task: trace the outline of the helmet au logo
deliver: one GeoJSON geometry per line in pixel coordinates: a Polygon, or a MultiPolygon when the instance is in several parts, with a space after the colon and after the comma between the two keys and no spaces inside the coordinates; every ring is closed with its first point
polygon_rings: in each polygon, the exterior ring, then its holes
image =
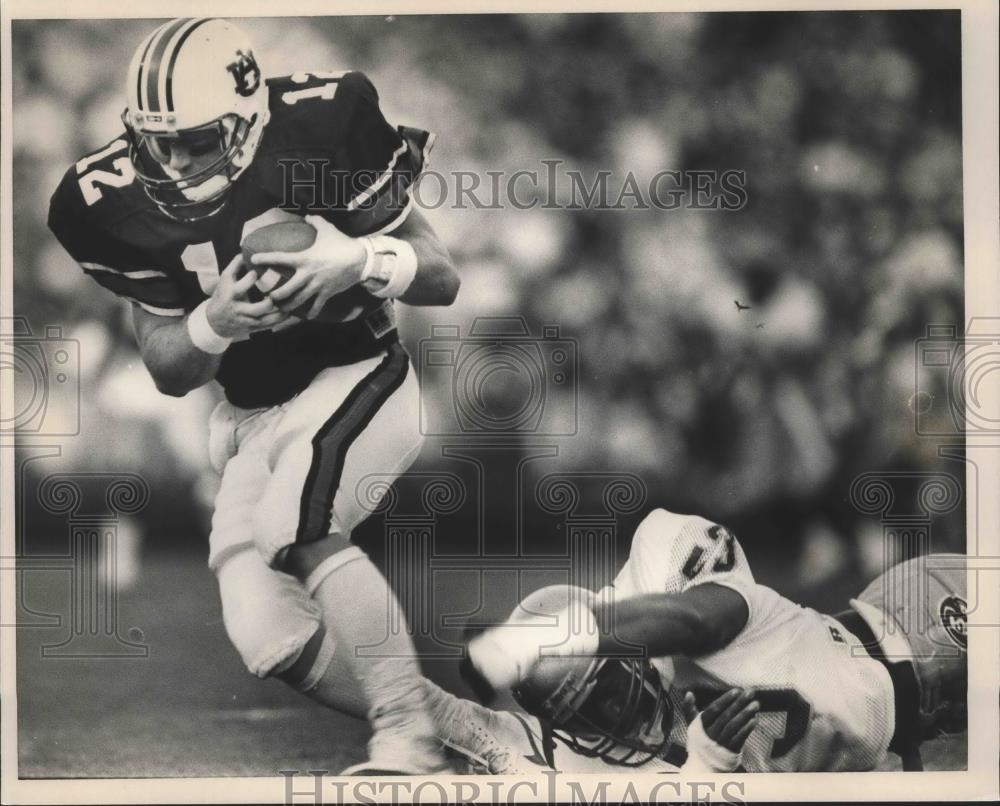
{"type": "Polygon", "coordinates": [[[243,97],[249,97],[259,88],[261,73],[251,50],[247,52],[238,49],[236,60],[227,66],[228,71],[233,75],[236,86],[236,92],[243,97]]]}
{"type": "Polygon", "coordinates": [[[944,629],[951,640],[962,649],[967,649],[967,602],[959,596],[950,596],[941,601],[939,611],[944,629]]]}

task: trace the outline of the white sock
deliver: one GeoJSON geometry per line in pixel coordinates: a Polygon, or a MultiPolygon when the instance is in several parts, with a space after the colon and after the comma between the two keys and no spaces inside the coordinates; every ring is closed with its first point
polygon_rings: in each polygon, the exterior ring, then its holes
{"type": "Polygon", "coordinates": [[[429,768],[442,764],[443,757],[434,738],[434,727],[428,708],[424,679],[398,603],[386,580],[367,556],[359,552],[352,559],[333,568],[314,588],[313,594],[336,641],[337,647],[334,655],[350,667],[368,708],[367,717],[374,732],[368,749],[372,758],[378,758],[381,748],[384,754],[398,754],[403,747],[409,747],[411,756],[429,768]],[[399,625],[399,630],[391,630],[389,624],[399,625]]]}
{"type": "Polygon", "coordinates": [[[476,741],[475,737],[470,728],[471,723],[478,721],[479,724],[488,725],[492,712],[488,709],[468,700],[460,698],[448,692],[428,680],[426,686],[426,698],[438,737],[449,744],[472,748],[476,741]]]}
{"type": "MultiPolygon", "coordinates": [[[[315,701],[325,706],[364,720],[370,709],[364,690],[356,675],[347,653],[338,649],[331,654],[317,651],[312,643],[289,668],[275,675],[315,701]],[[300,682],[309,679],[309,688],[300,682]]],[[[467,750],[475,754],[481,751],[483,732],[472,727],[477,724],[488,730],[496,714],[490,709],[447,692],[428,679],[423,678],[427,705],[437,738],[453,747],[467,750]]],[[[325,630],[322,625],[317,629],[325,630]]]]}

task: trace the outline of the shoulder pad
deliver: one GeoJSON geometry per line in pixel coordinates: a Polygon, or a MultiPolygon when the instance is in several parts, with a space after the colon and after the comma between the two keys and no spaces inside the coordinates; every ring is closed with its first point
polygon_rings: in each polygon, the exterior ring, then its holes
{"type": "Polygon", "coordinates": [[[640,524],[633,539],[628,564],[639,588],[645,592],[660,591],[678,592],[693,584],[698,584],[732,573],[744,575],[752,581],[742,550],[734,536],[725,528],[699,516],[679,514],[656,508],[640,524]]]}
{"type": "Polygon", "coordinates": [[[123,136],[82,157],[67,170],[53,195],[50,206],[50,227],[59,227],[62,216],[79,225],[81,217],[98,226],[112,223],[121,217],[145,206],[146,197],[135,181],[135,172],[128,153],[129,145],[127,139],[123,136]]]}
{"type": "Polygon", "coordinates": [[[266,129],[262,150],[274,153],[283,152],[307,151],[334,152],[341,140],[354,130],[365,130],[367,118],[379,113],[374,87],[361,72],[302,72],[268,80],[270,120],[266,129]]]}
{"type": "Polygon", "coordinates": [[[331,102],[353,102],[361,98],[378,104],[378,95],[374,86],[363,72],[346,70],[344,71],[302,71],[284,76],[270,78],[265,81],[269,91],[269,105],[272,112],[289,107],[294,107],[306,101],[327,102],[327,104],[318,103],[308,104],[314,108],[318,106],[332,106],[331,102]]]}

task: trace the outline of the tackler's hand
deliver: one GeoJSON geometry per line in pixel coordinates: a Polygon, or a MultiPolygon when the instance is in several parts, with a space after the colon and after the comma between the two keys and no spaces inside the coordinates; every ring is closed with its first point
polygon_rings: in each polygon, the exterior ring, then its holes
{"type": "Polygon", "coordinates": [[[739,756],[747,739],[758,724],[759,704],[756,700],[753,692],[735,688],[719,696],[699,714],[693,692],[687,692],[683,701],[684,715],[689,724],[688,735],[688,760],[683,767],[685,771],[705,771],[726,772],[733,771],[739,764],[739,756]]]}
{"type": "MultiPolygon", "coordinates": [[[[715,742],[731,752],[739,753],[748,736],[757,725],[757,717],[760,707],[752,691],[734,688],[715,699],[702,713],[702,722],[706,735],[715,742]]],[[[697,714],[693,692],[686,692],[684,703],[685,711],[690,724],[697,714]]]]}

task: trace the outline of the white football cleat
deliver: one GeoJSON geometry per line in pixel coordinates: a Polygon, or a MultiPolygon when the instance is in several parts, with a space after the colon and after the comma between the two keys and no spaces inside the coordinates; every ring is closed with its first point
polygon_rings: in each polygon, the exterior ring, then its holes
{"type": "Polygon", "coordinates": [[[537,719],[531,715],[504,711],[489,711],[484,721],[477,719],[467,723],[468,746],[445,741],[445,746],[466,761],[473,772],[481,774],[506,775],[538,775],[541,771],[552,769],[547,759],[551,756],[551,751],[547,751],[547,743],[551,743],[551,737],[546,737],[537,719]]]}
{"type": "Polygon", "coordinates": [[[387,736],[383,730],[371,739],[368,745],[369,757],[367,761],[352,765],[342,771],[341,775],[348,776],[409,775],[417,776],[424,775],[444,774],[452,772],[452,766],[445,757],[443,745],[438,739],[400,735],[387,736]]]}

